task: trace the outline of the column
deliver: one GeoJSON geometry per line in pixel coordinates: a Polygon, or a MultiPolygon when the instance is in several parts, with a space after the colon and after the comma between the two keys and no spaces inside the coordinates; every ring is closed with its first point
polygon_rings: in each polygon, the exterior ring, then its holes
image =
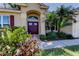
{"type": "Polygon", "coordinates": [[[43,14],[41,14],[40,19],[40,34],[45,35],[45,15],[43,14]]]}
{"type": "Polygon", "coordinates": [[[22,24],[20,25],[25,26],[27,32],[27,16],[26,9],[27,11],[27,6],[21,5],[21,22],[22,24]]]}
{"type": "Polygon", "coordinates": [[[26,12],[21,12],[21,22],[22,24],[20,25],[25,26],[27,32],[27,16],[26,12]]]}

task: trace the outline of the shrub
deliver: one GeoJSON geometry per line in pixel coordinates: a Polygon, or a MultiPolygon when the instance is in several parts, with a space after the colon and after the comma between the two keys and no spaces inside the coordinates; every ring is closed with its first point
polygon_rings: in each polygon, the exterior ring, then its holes
{"type": "Polygon", "coordinates": [[[66,35],[66,39],[73,39],[74,37],[72,35],[68,34],[66,35]]]}
{"type": "Polygon", "coordinates": [[[72,35],[64,33],[65,32],[58,32],[60,33],[56,32],[50,32],[45,35],[40,35],[40,39],[43,41],[47,40],[48,41],[55,40],[68,39],[73,39],[74,37],[72,35]]]}
{"type": "Polygon", "coordinates": [[[47,39],[51,40],[56,39],[57,39],[57,35],[56,32],[51,32],[47,33],[46,37],[47,35],[47,39]]]}
{"type": "Polygon", "coordinates": [[[27,37],[27,35],[24,29],[20,27],[20,28],[15,29],[17,30],[12,31],[9,29],[5,29],[7,30],[3,33],[4,35],[4,39],[7,39],[5,40],[4,40],[6,44],[9,43],[7,44],[12,44],[13,42],[16,46],[16,43],[21,43],[25,41],[27,37]]]}
{"type": "Polygon", "coordinates": [[[48,39],[47,38],[46,35],[39,35],[40,40],[44,41],[48,39]]]}
{"type": "Polygon", "coordinates": [[[63,32],[60,32],[58,36],[58,32],[57,35],[59,39],[73,39],[73,36],[71,34],[67,34],[63,32]]]}
{"type": "Polygon", "coordinates": [[[41,35],[39,37],[41,38],[39,39],[43,41],[47,41],[50,40],[48,41],[57,39],[57,35],[56,32],[50,32],[45,35],[41,35]]]}
{"type": "Polygon", "coordinates": [[[22,45],[17,51],[15,55],[20,56],[32,56],[36,54],[39,50],[38,43],[38,41],[33,39],[33,40],[30,39],[22,45]]]}
{"type": "Polygon", "coordinates": [[[57,37],[60,39],[65,39],[66,38],[66,34],[64,32],[60,32],[58,33],[57,31],[57,37]]]}
{"type": "MultiPolygon", "coordinates": [[[[4,31],[1,32],[3,33],[3,37],[1,36],[1,38],[0,38],[0,51],[2,51],[4,53],[3,55],[13,55],[15,52],[16,49],[19,48],[18,44],[22,44],[23,42],[25,42],[26,39],[32,35],[28,34],[27,33],[23,27],[17,27],[16,29],[12,30],[10,28],[6,28],[4,31]]],[[[2,29],[3,30],[3,29],[2,29]]]]}

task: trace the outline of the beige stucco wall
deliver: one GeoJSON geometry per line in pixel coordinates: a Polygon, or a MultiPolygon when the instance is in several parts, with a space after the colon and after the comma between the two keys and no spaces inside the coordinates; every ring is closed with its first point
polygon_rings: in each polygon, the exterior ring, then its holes
{"type": "Polygon", "coordinates": [[[68,25],[70,26],[67,26],[61,29],[62,32],[64,32],[68,34],[72,34],[73,33],[72,30],[72,28],[73,30],[72,25],[68,25]]]}
{"type": "Polygon", "coordinates": [[[73,33],[73,22],[74,21],[70,20],[67,22],[72,23],[71,25],[66,26],[63,28],[61,28],[61,31],[67,33],[68,34],[72,34],[73,33]]]}
{"type": "Polygon", "coordinates": [[[20,18],[22,21],[21,20],[22,26],[25,26],[27,32],[27,13],[26,15],[27,6],[21,6],[21,12],[20,17],[22,18],[20,18]]]}
{"type": "Polygon", "coordinates": [[[73,23],[73,29],[72,27],[73,33],[71,34],[75,37],[78,37],[79,39],[79,11],[75,13],[77,13],[78,14],[74,17],[77,22],[75,23],[73,23]]]}
{"type": "Polygon", "coordinates": [[[46,16],[44,11],[43,10],[40,18],[41,19],[40,22],[40,31],[41,29],[40,34],[46,34],[45,29],[45,22],[46,16]]]}
{"type": "Polygon", "coordinates": [[[72,35],[75,37],[78,37],[79,39],[79,22],[75,22],[77,23],[73,23],[73,31],[72,35]]]}

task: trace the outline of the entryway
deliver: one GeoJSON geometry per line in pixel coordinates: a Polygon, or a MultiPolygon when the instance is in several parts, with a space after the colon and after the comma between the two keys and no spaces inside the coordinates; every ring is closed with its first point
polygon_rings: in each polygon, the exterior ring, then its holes
{"type": "Polygon", "coordinates": [[[35,34],[37,34],[35,35],[39,34],[39,27],[40,29],[39,25],[40,17],[40,12],[35,10],[30,10],[28,11],[27,12],[27,24],[28,28],[27,26],[28,30],[28,33],[33,34],[31,35],[35,34]]]}

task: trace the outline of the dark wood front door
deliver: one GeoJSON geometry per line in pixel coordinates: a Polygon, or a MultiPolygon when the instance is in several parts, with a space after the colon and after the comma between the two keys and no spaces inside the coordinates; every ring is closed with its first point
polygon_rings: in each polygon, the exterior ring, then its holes
{"type": "Polygon", "coordinates": [[[28,33],[33,34],[38,34],[38,22],[28,22],[28,33]]]}

